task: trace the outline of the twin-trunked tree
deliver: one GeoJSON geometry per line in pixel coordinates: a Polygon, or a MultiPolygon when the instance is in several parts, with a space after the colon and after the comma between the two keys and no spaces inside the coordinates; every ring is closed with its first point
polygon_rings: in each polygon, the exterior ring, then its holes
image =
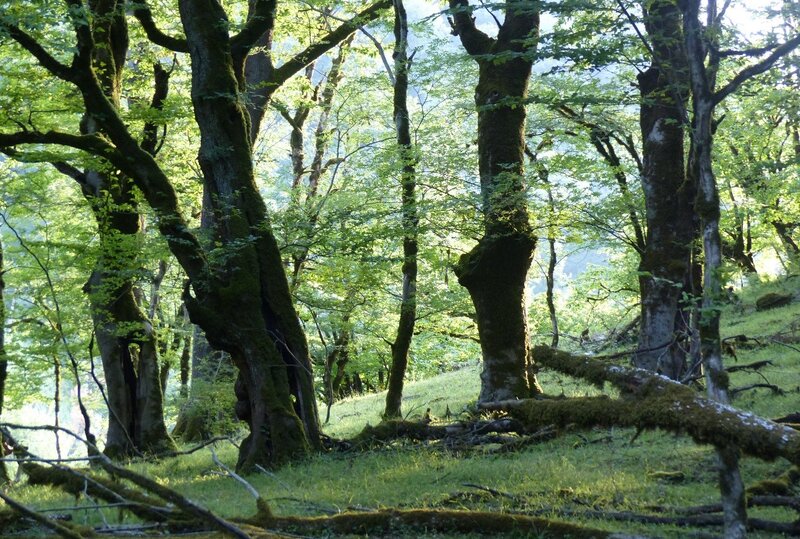
{"type": "MultiPolygon", "coordinates": [[[[265,204],[256,187],[253,169],[251,129],[258,124],[264,110],[247,111],[245,97],[251,77],[245,77],[245,61],[257,43],[271,42],[275,18],[275,0],[251,0],[247,24],[231,36],[227,14],[217,0],[182,0],[179,5],[185,38],[168,36],[156,27],[149,9],[142,2],[129,6],[123,0],[85,3],[81,0],[65,0],[62,16],[75,30],[74,54],[69,65],[57,59],[65,53],[51,52],[7,14],[0,21],[3,32],[34,57],[43,69],[79,90],[85,109],[84,120],[91,119],[92,128],[81,128],[80,134],[28,129],[0,136],[0,146],[13,152],[15,146],[26,144],[55,144],[76,148],[106,159],[115,177],[127,178],[139,189],[157,216],[159,229],[190,280],[183,295],[192,320],[200,326],[213,346],[229,353],[239,371],[237,414],[248,422],[251,432],[241,446],[238,467],[248,471],[258,464],[272,465],[307,453],[321,443],[308,347],[291,299],[278,247],[271,230],[265,204]],[[100,14],[124,14],[131,7],[152,41],[180,52],[188,51],[192,62],[192,104],[201,135],[199,161],[213,222],[212,231],[217,250],[206,249],[192,232],[181,213],[175,189],[148,149],[132,135],[104,81],[106,65],[99,68],[96,61],[109,48],[97,26],[107,19],[100,14]]],[[[353,32],[357,24],[351,20],[277,69],[261,57],[260,85],[251,87],[260,95],[263,107],[278,85],[353,32]]],[[[390,2],[379,2],[361,13],[357,23],[371,19],[390,2]]],[[[105,62],[121,62],[122,58],[105,58],[105,62]]]]}

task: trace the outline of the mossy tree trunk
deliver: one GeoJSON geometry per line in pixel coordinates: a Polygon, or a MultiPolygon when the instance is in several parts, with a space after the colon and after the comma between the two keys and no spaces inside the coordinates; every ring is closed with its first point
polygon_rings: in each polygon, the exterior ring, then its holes
{"type": "MultiPolygon", "coordinates": [[[[1,419],[4,406],[5,389],[8,367],[8,358],[5,347],[5,331],[6,315],[4,299],[5,286],[4,275],[4,264],[2,238],[0,238],[0,417],[1,419]]],[[[9,480],[8,472],[4,461],[0,461],[0,483],[7,483],[9,480]]],[[[0,433],[0,448],[4,447],[2,433],[0,433]]]]}
{"type": "Polygon", "coordinates": [[[402,168],[400,180],[401,190],[403,240],[402,290],[399,321],[395,339],[391,346],[392,360],[389,376],[384,418],[402,417],[401,407],[403,386],[416,319],[417,295],[417,265],[419,219],[417,210],[415,156],[411,138],[409,113],[407,104],[408,78],[410,63],[408,52],[408,28],[407,15],[402,0],[394,0],[395,16],[394,28],[395,44],[394,60],[395,72],[393,107],[399,157],[402,168]]]}
{"type": "Polygon", "coordinates": [[[525,103],[532,62],[528,56],[538,36],[539,10],[527,2],[507,0],[504,5],[505,17],[496,38],[491,38],[476,27],[468,0],[451,0],[452,24],[464,47],[478,64],[479,78],[475,94],[478,117],[479,170],[484,220],[484,235],[472,251],[462,255],[455,269],[460,283],[469,291],[475,308],[483,358],[480,402],[525,397],[541,391],[532,369],[525,302],[525,285],[536,242],[529,224],[523,173],[525,103]]]}
{"type": "Polygon", "coordinates": [[[688,87],[687,60],[682,38],[680,9],[671,1],[657,1],[644,8],[646,29],[650,37],[652,56],[652,65],[638,76],[641,97],[640,122],[643,145],[643,167],[641,179],[645,201],[647,232],[639,266],[640,274],[641,320],[638,348],[634,362],[639,367],[663,374],[673,379],[679,379],[686,370],[685,340],[681,339],[679,333],[686,325],[682,299],[686,278],[690,271],[694,188],[686,178],[684,160],[684,136],[688,87]]]}
{"type": "MultiPolygon", "coordinates": [[[[79,171],[65,163],[53,163],[57,168],[77,181],[94,214],[98,227],[100,254],[84,289],[88,293],[95,332],[102,362],[110,415],[105,450],[110,457],[123,458],[143,453],[156,453],[174,448],[165,426],[163,414],[163,397],[159,376],[159,354],[152,324],[143,310],[136,293],[139,279],[142,221],[131,180],[122,174],[112,174],[99,170],[79,171]]],[[[128,34],[123,3],[98,3],[91,30],[96,45],[91,58],[106,97],[115,105],[119,106],[124,64],[128,48],[128,34]]],[[[156,68],[156,88],[152,106],[158,109],[166,96],[168,76],[162,69],[156,68]]],[[[81,132],[86,135],[102,131],[101,123],[90,113],[85,115],[81,123],[81,132]]],[[[153,154],[156,146],[155,126],[147,125],[142,147],[153,154]]]]}
{"type": "MultiPolygon", "coordinates": [[[[240,447],[239,469],[252,470],[256,464],[275,465],[321,446],[308,349],[291,298],[278,247],[269,225],[265,204],[255,185],[251,156],[250,119],[244,107],[244,62],[258,39],[273,26],[275,4],[274,0],[252,0],[251,17],[236,35],[228,35],[229,22],[222,6],[215,0],[182,0],[179,5],[186,38],[168,36],[155,27],[147,5],[138,5],[132,10],[153,42],[176,51],[190,53],[192,64],[192,96],[194,112],[201,131],[200,164],[213,216],[212,232],[219,248],[205,249],[182,215],[174,186],[150,153],[134,138],[98,79],[98,70],[93,63],[96,48],[101,48],[85,21],[94,19],[96,6],[74,1],[65,18],[74,30],[75,44],[72,61],[67,66],[45,52],[46,47],[6,18],[0,26],[53,76],[75,86],[80,92],[86,113],[98,124],[97,132],[78,137],[64,132],[23,131],[0,135],[1,147],[32,143],[67,145],[101,157],[135,183],[157,216],[159,230],[190,279],[183,295],[192,320],[203,328],[212,346],[229,352],[240,373],[240,414],[250,425],[250,434],[240,447]]],[[[382,0],[361,13],[368,15],[334,29],[325,42],[313,45],[276,70],[277,80],[285,80],[339,42],[335,38],[347,36],[389,4],[382,0]]],[[[114,9],[124,10],[124,2],[113,2],[114,9]]]]}
{"type": "Polygon", "coordinates": [[[213,217],[213,235],[224,251],[218,265],[205,283],[193,283],[194,296],[186,299],[192,320],[203,328],[211,345],[229,352],[239,371],[237,383],[237,415],[250,425],[250,434],[240,446],[239,469],[250,470],[256,465],[270,465],[307,454],[310,449],[319,447],[319,429],[311,366],[307,345],[292,303],[279,249],[270,228],[266,208],[255,184],[251,154],[249,115],[243,105],[245,50],[239,50],[228,33],[227,17],[221,6],[213,0],[195,2],[184,0],[179,5],[192,63],[192,97],[195,115],[201,134],[199,161],[213,217]]]}

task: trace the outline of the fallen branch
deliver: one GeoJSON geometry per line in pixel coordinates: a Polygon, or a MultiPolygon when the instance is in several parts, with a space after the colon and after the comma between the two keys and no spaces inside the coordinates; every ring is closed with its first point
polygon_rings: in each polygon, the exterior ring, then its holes
{"type": "Polygon", "coordinates": [[[210,528],[240,539],[251,539],[246,533],[231,523],[219,517],[212,512],[173,490],[160,484],[155,481],[121,466],[116,465],[107,457],[101,454],[98,448],[72,431],[63,427],[47,425],[41,426],[34,426],[6,423],[1,423],[0,427],[30,430],[45,430],[57,432],[64,432],[84,444],[87,448],[100,457],[97,462],[107,473],[127,480],[175,506],[188,516],[192,516],[207,524],[210,528]]]}
{"type": "Polygon", "coordinates": [[[754,383],[742,387],[734,388],[730,390],[731,397],[743,392],[748,391],[753,389],[762,388],[770,389],[774,394],[781,395],[785,393],[783,389],[773,384],[767,383],[754,383]]]}
{"type": "Polygon", "coordinates": [[[441,425],[434,425],[424,421],[415,422],[404,420],[394,420],[384,421],[375,426],[367,425],[351,442],[355,448],[364,449],[402,439],[406,439],[414,441],[426,441],[478,437],[494,433],[525,433],[529,432],[522,423],[510,418],[504,418],[490,421],[459,422],[441,425]]]}
{"type": "Polygon", "coordinates": [[[731,366],[726,368],[726,371],[730,373],[742,371],[756,371],[766,366],[772,366],[773,364],[772,360],[762,360],[747,364],[731,366]]]}
{"type": "Polygon", "coordinates": [[[58,535],[67,539],[84,539],[89,536],[90,532],[85,535],[73,529],[47,517],[31,509],[3,493],[0,491],[0,498],[10,507],[19,513],[29,518],[46,527],[58,535]]]}
{"type": "Polygon", "coordinates": [[[317,536],[335,534],[360,534],[369,535],[387,533],[400,529],[407,530],[411,528],[429,533],[433,532],[470,533],[485,534],[493,536],[505,533],[518,533],[527,536],[570,537],[576,539],[609,539],[625,537],[624,535],[574,524],[536,517],[515,514],[463,511],[420,510],[383,510],[369,513],[345,513],[337,515],[318,517],[276,517],[249,522],[263,528],[289,531],[317,536]]]}
{"type": "Polygon", "coordinates": [[[234,443],[229,436],[217,436],[203,441],[197,445],[185,450],[178,450],[160,453],[155,456],[159,459],[171,458],[179,456],[183,456],[191,454],[200,450],[219,441],[228,441],[234,443]]]}
{"type": "Polygon", "coordinates": [[[797,431],[750,413],[704,398],[690,388],[659,375],[640,369],[602,363],[587,357],[578,356],[545,347],[535,347],[533,356],[538,364],[566,374],[587,380],[601,387],[607,381],[620,389],[623,398],[613,399],[604,396],[566,399],[504,401],[481,404],[482,409],[508,412],[530,429],[552,425],[561,426],[574,425],[585,428],[597,426],[620,426],[641,429],[662,429],[676,433],[686,433],[697,442],[722,447],[736,445],[745,453],[767,460],[782,457],[795,464],[800,464],[800,436],[797,431]]]}
{"type": "Polygon", "coordinates": [[[103,500],[117,504],[123,504],[127,509],[140,518],[153,522],[164,522],[168,520],[180,520],[180,515],[176,513],[174,509],[158,503],[158,501],[139,492],[106,478],[98,477],[96,475],[62,467],[45,467],[34,463],[22,462],[21,467],[28,476],[28,482],[32,485],[47,485],[56,487],[77,497],[85,493],[103,500]]]}
{"type": "MultiPolygon", "coordinates": [[[[792,509],[796,511],[800,511],[800,498],[789,496],[768,496],[748,496],[747,501],[747,507],[783,507],[792,509]]],[[[645,509],[655,512],[664,513],[675,513],[685,515],[697,515],[719,513],[723,512],[723,507],[721,503],[715,503],[688,507],[649,506],[645,509]]]]}
{"type": "MultiPolygon", "coordinates": [[[[556,508],[552,507],[534,511],[534,514],[542,513],[555,514],[562,517],[575,518],[583,518],[664,525],[671,525],[687,527],[718,527],[724,524],[722,515],[701,514],[697,515],[676,516],[654,515],[641,514],[628,511],[574,510],[556,508]]],[[[792,522],[779,522],[753,518],[748,518],[747,527],[749,531],[768,531],[796,536],[800,535],[800,524],[792,522]]]]}

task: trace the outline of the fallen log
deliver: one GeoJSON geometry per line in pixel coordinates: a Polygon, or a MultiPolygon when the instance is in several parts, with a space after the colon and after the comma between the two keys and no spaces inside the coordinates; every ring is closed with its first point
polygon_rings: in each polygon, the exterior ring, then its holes
{"type": "Polygon", "coordinates": [[[438,425],[431,424],[427,421],[387,420],[374,426],[368,425],[355,437],[349,441],[355,448],[364,449],[402,439],[417,441],[428,441],[480,436],[492,433],[527,433],[525,427],[517,421],[507,418],[498,420],[486,421],[460,422],[438,425]]]}
{"type": "Polygon", "coordinates": [[[182,518],[188,521],[191,517],[182,515],[154,498],[146,495],[142,492],[125,486],[116,481],[98,476],[87,471],[79,471],[64,467],[47,467],[24,461],[19,464],[28,477],[29,485],[46,485],[58,488],[77,497],[84,494],[101,499],[105,501],[123,503],[125,508],[137,516],[147,521],[156,522],[176,521],[182,518]]]}
{"type": "Polygon", "coordinates": [[[312,517],[271,517],[254,519],[247,523],[271,530],[289,531],[296,533],[318,536],[322,534],[383,534],[412,529],[427,532],[474,533],[487,535],[520,534],[527,536],[568,537],[575,539],[633,539],[637,536],[595,529],[577,524],[523,515],[472,511],[422,510],[383,510],[369,513],[344,513],[332,516],[312,517]]]}
{"type": "Polygon", "coordinates": [[[564,426],[575,425],[579,427],[610,426],[632,427],[639,429],[661,429],[680,434],[685,433],[697,442],[721,447],[738,446],[744,453],[766,460],[782,457],[795,464],[800,464],[800,434],[795,430],[742,410],[707,399],[688,387],[664,377],[645,370],[598,362],[590,357],[575,355],[541,346],[533,348],[533,356],[538,365],[554,369],[562,373],[586,380],[602,388],[607,381],[621,391],[621,398],[613,399],[606,396],[539,400],[532,399],[483,403],[480,408],[495,411],[505,411],[531,429],[548,425],[564,426]]]}

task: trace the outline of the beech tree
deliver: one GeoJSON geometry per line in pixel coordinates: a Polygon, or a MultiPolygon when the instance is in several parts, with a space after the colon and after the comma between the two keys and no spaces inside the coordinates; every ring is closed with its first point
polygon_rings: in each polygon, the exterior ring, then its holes
{"type": "MultiPolygon", "coordinates": [[[[761,60],[745,67],[719,88],[717,82],[722,54],[719,38],[722,18],[729,4],[719,7],[712,0],[705,5],[705,25],[701,21],[702,0],[684,0],[679,3],[683,18],[683,28],[692,91],[692,125],[688,172],[697,186],[696,206],[702,231],[704,257],[702,315],[700,319],[700,342],[708,394],[712,398],[725,404],[729,402],[728,380],[723,368],[720,332],[720,316],[719,303],[722,287],[721,271],[722,245],[719,228],[720,218],[719,192],[714,171],[712,153],[714,134],[713,118],[716,106],[733,93],[745,82],[771,68],[781,57],[800,45],[800,34],[779,45],[746,52],[731,51],[729,55],[764,56],[761,60]]],[[[718,448],[719,476],[725,512],[725,536],[733,538],[745,536],[746,510],[744,488],[738,467],[739,449],[733,445],[718,448]]]]}
{"type": "Polygon", "coordinates": [[[391,345],[392,357],[384,417],[401,417],[401,410],[403,380],[407,369],[409,353],[417,315],[417,264],[419,225],[416,194],[416,176],[414,150],[411,138],[411,123],[407,104],[408,82],[411,57],[408,52],[408,19],[402,0],[394,0],[395,21],[394,31],[395,37],[393,115],[395,120],[398,154],[402,169],[400,178],[401,192],[403,241],[402,290],[399,321],[395,340],[391,345]]]}
{"type": "MultiPolygon", "coordinates": [[[[179,8],[185,38],[168,36],[159,30],[147,5],[139,2],[133,11],[153,41],[178,51],[188,51],[192,64],[192,101],[201,139],[198,159],[213,221],[212,231],[217,250],[204,247],[188,225],[180,209],[175,190],[164,170],[133,136],[114,102],[109,100],[93,61],[98,44],[92,29],[98,19],[98,5],[77,0],[66,0],[61,10],[49,12],[51,24],[68,23],[75,31],[70,62],[62,61],[70,52],[47,50],[57,44],[41,42],[7,14],[0,23],[5,34],[36,59],[41,67],[79,92],[86,114],[96,120],[98,129],[84,133],[27,129],[0,135],[0,147],[10,149],[27,144],[54,144],[71,147],[101,157],[115,170],[130,178],[157,216],[159,230],[189,278],[183,297],[193,322],[202,327],[211,345],[230,354],[239,371],[237,415],[247,421],[251,432],[241,445],[238,468],[250,471],[256,464],[273,465],[301,455],[321,446],[311,364],[305,338],[293,305],[278,246],[272,233],[266,207],[256,187],[252,159],[252,121],[243,98],[248,89],[244,70],[247,57],[263,36],[269,36],[274,28],[275,1],[252,0],[248,20],[237,33],[231,34],[228,15],[216,0],[180,1],[179,8]]],[[[331,40],[310,48],[279,68],[286,78],[335,45],[331,40]]],[[[124,11],[127,3],[117,0],[110,12],[124,11]]],[[[341,30],[344,38],[355,30],[352,23],[341,30]]],[[[371,6],[373,17],[386,3],[371,6]]]]}
{"type": "Polygon", "coordinates": [[[494,39],[477,28],[468,0],[451,0],[452,27],[466,51],[478,64],[479,72],[474,101],[478,110],[478,144],[480,185],[482,200],[484,235],[473,249],[459,259],[456,270],[459,281],[469,292],[475,307],[483,359],[479,400],[484,402],[526,397],[541,392],[532,367],[533,361],[529,354],[529,339],[525,297],[525,285],[536,241],[530,227],[523,173],[525,141],[524,133],[526,113],[524,105],[532,66],[531,55],[536,43],[539,26],[539,9],[522,0],[508,0],[503,3],[504,19],[494,39]]]}
{"type": "Polygon", "coordinates": [[[686,334],[689,326],[681,297],[690,292],[691,245],[694,232],[694,187],[685,175],[684,152],[684,135],[687,117],[686,108],[689,89],[687,60],[683,41],[680,11],[673,1],[657,1],[642,4],[645,26],[649,40],[650,67],[637,76],[641,95],[640,118],[643,166],[641,179],[646,211],[646,238],[639,268],[640,276],[641,319],[638,350],[634,359],[637,366],[679,379],[686,369],[684,345],[678,335],[686,334]]]}

